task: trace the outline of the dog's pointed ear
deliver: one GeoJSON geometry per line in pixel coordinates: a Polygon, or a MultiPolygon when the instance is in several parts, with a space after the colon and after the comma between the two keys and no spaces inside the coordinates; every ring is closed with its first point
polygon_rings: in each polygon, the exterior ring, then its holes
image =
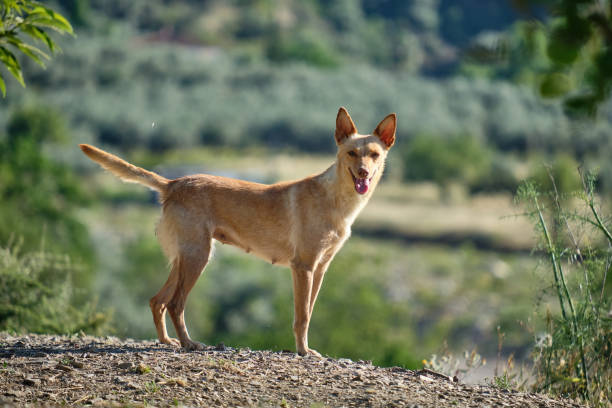
{"type": "Polygon", "coordinates": [[[385,117],[378,125],[374,131],[373,134],[379,138],[386,146],[387,150],[391,148],[395,141],[395,137],[397,124],[397,118],[395,112],[385,117]]]}
{"type": "Polygon", "coordinates": [[[335,138],[338,145],[339,145],[348,137],[352,135],[357,133],[357,129],[354,124],[348,112],[344,107],[340,107],[337,115],[336,122],[335,138]]]}

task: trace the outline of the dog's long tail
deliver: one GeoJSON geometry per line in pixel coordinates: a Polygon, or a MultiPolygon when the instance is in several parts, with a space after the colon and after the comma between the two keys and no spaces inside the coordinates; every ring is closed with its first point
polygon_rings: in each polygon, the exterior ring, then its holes
{"type": "Polygon", "coordinates": [[[99,164],[105,169],[127,182],[133,182],[143,184],[162,193],[166,191],[166,188],[170,180],[163,177],[157,174],[133,165],[116,156],[88,144],[80,144],[79,146],[84,153],[91,159],[99,164]]]}

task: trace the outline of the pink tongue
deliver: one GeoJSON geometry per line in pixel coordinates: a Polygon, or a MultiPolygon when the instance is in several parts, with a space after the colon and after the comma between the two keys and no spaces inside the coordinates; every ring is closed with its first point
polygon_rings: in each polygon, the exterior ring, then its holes
{"type": "Polygon", "coordinates": [[[355,178],[354,183],[355,181],[355,187],[356,191],[360,194],[364,194],[368,191],[369,185],[369,179],[365,178],[355,178]]]}

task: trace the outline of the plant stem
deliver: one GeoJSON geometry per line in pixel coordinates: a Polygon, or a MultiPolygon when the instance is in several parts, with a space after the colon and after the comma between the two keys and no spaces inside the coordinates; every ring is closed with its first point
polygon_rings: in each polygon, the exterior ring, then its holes
{"type": "MultiPolygon", "coordinates": [[[[580,246],[570,226],[568,219],[563,210],[560,201],[560,197],[551,168],[547,166],[546,169],[552,184],[554,193],[554,200],[559,217],[564,221],[565,225],[575,249],[576,255],[577,255],[583,271],[588,299],[594,316],[597,315],[591,293],[591,289],[587,269],[583,263],[584,259],[581,253],[580,246]]],[[[579,169],[579,171],[584,187],[586,184],[579,169]]],[[[588,190],[584,192],[588,194],[588,190]]],[[[563,277],[562,271],[561,273],[562,279],[563,277]]],[[[571,298],[570,300],[570,307],[571,305],[571,298]]]]}
{"type": "Polygon", "coordinates": [[[563,318],[567,321],[567,315],[565,309],[561,287],[559,278],[559,274],[558,265],[556,257],[556,251],[552,243],[548,230],[547,225],[544,219],[543,214],[536,197],[533,198],[538,213],[540,226],[541,226],[546,242],[550,259],[553,269],[553,274],[563,318]]]}
{"type": "Polygon", "coordinates": [[[584,353],[584,345],[582,337],[578,330],[578,325],[574,307],[569,291],[566,284],[562,268],[556,256],[556,251],[549,233],[543,214],[536,197],[533,198],[538,213],[539,221],[545,237],[553,269],[555,282],[557,287],[557,292],[559,299],[563,317],[567,320],[561,289],[562,288],[569,306],[571,314],[571,321],[573,328],[573,333],[574,341],[577,341],[580,352],[582,369],[582,373],[585,383],[585,392],[588,399],[588,377],[586,361],[584,353]]]}
{"type": "Polygon", "coordinates": [[[589,206],[591,210],[594,215],[597,222],[597,225],[604,234],[608,240],[611,245],[612,243],[612,236],[603,223],[598,213],[595,208],[593,199],[589,199],[589,206]]]}
{"type": "MultiPolygon", "coordinates": [[[[597,222],[595,223],[589,220],[593,224],[597,226],[604,234],[612,246],[612,234],[608,231],[595,208],[594,191],[593,183],[588,181],[580,168],[579,169],[579,173],[583,184],[583,188],[586,194],[586,200],[597,222]]],[[[611,5],[612,8],[612,2],[611,5]]]]}
{"type": "MultiPolygon", "coordinates": [[[[593,214],[595,218],[596,222],[589,220],[590,222],[602,231],[608,240],[609,243],[612,247],[612,235],[605,226],[598,213],[595,207],[594,193],[592,188],[590,184],[586,182],[582,172],[579,171],[583,184],[585,192],[587,196],[586,200],[590,209],[593,214]]],[[[611,267],[610,263],[605,269],[602,284],[602,288],[600,296],[599,305],[601,306],[603,300],[606,284],[608,272],[611,267]]],[[[600,315],[596,314],[597,320],[599,323],[599,316],[600,315]]],[[[612,2],[611,5],[612,8],[612,2]]]]}

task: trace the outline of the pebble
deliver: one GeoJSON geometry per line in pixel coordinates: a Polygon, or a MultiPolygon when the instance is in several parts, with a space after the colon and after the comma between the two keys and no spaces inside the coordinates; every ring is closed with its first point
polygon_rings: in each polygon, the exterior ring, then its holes
{"type": "Polygon", "coordinates": [[[29,378],[27,377],[23,379],[22,383],[27,386],[39,386],[41,382],[40,379],[29,378]]]}

